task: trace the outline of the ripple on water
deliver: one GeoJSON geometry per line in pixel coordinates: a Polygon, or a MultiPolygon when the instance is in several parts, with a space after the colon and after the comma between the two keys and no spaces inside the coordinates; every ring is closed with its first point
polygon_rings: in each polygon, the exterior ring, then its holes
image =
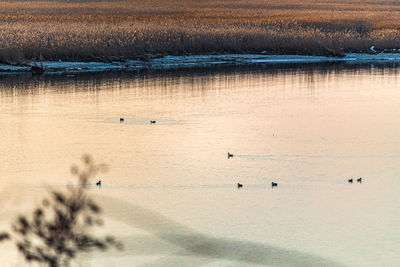
{"type": "Polygon", "coordinates": [[[154,119],[134,118],[124,118],[124,120],[120,122],[120,118],[112,118],[110,119],[105,120],[106,123],[119,123],[135,125],[178,125],[183,124],[183,122],[178,120],[154,120],[157,122],[155,123],[151,123],[152,119],[153,121],[154,119]]]}

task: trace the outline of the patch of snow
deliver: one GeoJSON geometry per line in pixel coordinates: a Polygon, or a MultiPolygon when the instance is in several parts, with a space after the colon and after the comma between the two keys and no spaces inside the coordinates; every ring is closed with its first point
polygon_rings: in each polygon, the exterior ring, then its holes
{"type": "Polygon", "coordinates": [[[12,72],[29,71],[30,69],[30,68],[26,66],[17,66],[4,64],[0,64],[0,71],[7,72],[12,72]]]}
{"type": "Polygon", "coordinates": [[[371,51],[375,53],[376,52],[375,47],[376,46],[371,46],[370,48],[370,52],[371,51]]]}
{"type": "Polygon", "coordinates": [[[38,66],[42,68],[48,73],[64,73],[93,72],[110,71],[133,70],[156,69],[188,68],[197,67],[204,67],[216,65],[241,65],[264,64],[295,63],[313,63],[336,62],[354,63],[379,62],[396,62],[400,63],[400,54],[396,53],[362,54],[363,53],[350,53],[341,58],[335,57],[313,56],[290,55],[245,54],[208,55],[172,56],[168,56],[161,58],[157,58],[146,60],[128,60],[125,62],[83,62],[53,61],[44,61],[40,63],[35,62],[30,64],[30,66],[19,66],[0,64],[0,72],[27,72],[31,71],[31,67],[38,66]]]}

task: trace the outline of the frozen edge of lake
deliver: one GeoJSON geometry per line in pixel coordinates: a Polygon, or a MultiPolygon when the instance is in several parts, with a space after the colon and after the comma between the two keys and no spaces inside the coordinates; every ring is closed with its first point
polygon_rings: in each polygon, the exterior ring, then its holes
{"type": "MultiPolygon", "coordinates": [[[[102,62],[80,62],[58,61],[44,61],[40,64],[46,73],[66,73],[89,72],[116,71],[154,70],[165,69],[190,68],[207,67],[219,65],[246,65],[296,63],[331,63],[335,62],[356,63],[383,63],[396,62],[400,63],[400,54],[390,53],[370,54],[350,53],[341,58],[335,57],[313,56],[291,55],[275,55],[253,54],[237,54],[215,55],[172,56],[168,56],[146,60],[129,60],[122,62],[117,61],[108,63],[102,62]]],[[[0,64],[0,72],[28,72],[32,71],[31,67],[37,64],[32,62],[30,66],[20,66],[0,64]]]]}

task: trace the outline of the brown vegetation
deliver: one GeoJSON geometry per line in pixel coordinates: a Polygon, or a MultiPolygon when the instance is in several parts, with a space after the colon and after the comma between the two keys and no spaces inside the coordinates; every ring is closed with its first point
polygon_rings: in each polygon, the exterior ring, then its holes
{"type": "Polygon", "coordinates": [[[111,60],[152,56],[221,53],[254,53],[264,51],[274,54],[287,53],[329,55],[341,55],[342,51],[349,52],[367,51],[373,44],[377,49],[392,48],[400,48],[400,4],[395,1],[385,0],[370,2],[358,0],[308,0],[295,2],[290,0],[156,0],[133,0],[129,1],[85,2],[0,2],[0,62],[20,63],[41,58],[45,60],[111,60]]]}

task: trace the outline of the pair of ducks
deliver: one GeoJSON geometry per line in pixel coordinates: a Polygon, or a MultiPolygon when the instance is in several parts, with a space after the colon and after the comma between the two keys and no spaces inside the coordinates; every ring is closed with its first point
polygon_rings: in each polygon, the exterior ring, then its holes
{"type": "MultiPolygon", "coordinates": [[[[272,187],[277,187],[278,185],[278,183],[273,182],[271,183],[272,187]]],[[[243,184],[238,183],[237,186],[238,188],[242,188],[243,186],[243,184]]]]}
{"type": "MultiPolygon", "coordinates": [[[[359,183],[362,183],[362,178],[361,177],[357,179],[358,184],[359,183]]],[[[350,180],[349,178],[348,183],[353,183],[353,178],[351,179],[350,180]]]]}
{"type": "MultiPolygon", "coordinates": [[[[151,124],[155,124],[157,122],[155,120],[151,120],[150,122],[151,124]]],[[[120,118],[120,122],[124,122],[125,119],[124,118],[120,118]]]]}
{"type": "MultiPolygon", "coordinates": [[[[278,183],[273,182],[271,183],[272,187],[277,187],[278,185],[278,183]]],[[[227,155],[228,159],[234,156],[234,155],[228,152],[227,155]]],[[[243,186],[243,184],[238,183],[237,186],[238,188],[242,188],[243,186]]]]}

